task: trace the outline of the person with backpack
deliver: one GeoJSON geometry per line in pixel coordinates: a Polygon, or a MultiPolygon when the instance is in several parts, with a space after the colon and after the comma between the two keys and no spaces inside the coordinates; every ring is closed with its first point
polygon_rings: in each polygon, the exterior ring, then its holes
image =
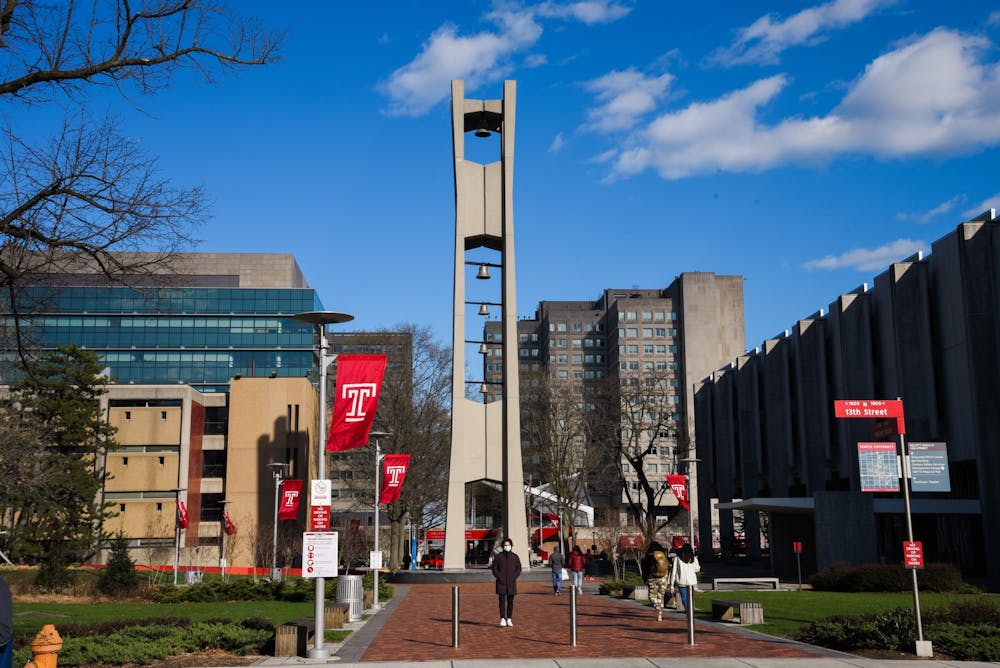
{"type": "Polygon", "coordinates": [[[649,545],[642,564],[642,570],[648,586],[649,596],[657,615],[657,621],[662,621],[662,614],[665,596],[669,590],[670,562],[666,551],[657,541],[652,541],[649,545]]]}

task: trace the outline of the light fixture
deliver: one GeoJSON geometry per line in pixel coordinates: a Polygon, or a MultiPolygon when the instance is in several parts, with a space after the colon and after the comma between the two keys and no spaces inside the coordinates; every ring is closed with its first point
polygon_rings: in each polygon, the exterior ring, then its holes
{"type": "Polygon", "coordinates": [[[486,303],[482,303],[480,306],[478,314],[481,316],[487,316],[489,315],[489,311],[488,307],[486,303]]]}
{"type": "Polygon", "coordinates": [[[481,263],[477,274],[475,279],[483,280],[487,280],[491,278],[486,263],[481,263]]]}
{"type": "Polygon", "coordinates": [[[474,131],[475,136],[482,138],[487,138],[491,136],[492,132],[484,127],[480,127],[474,131]]]}
{"type": "Polygon", "coordinates": [[[488,387],[486,383],[485,382],[481,384],[480,388],[480,392],[484,395],[488,393],[488,387]]]}
{"type": "Polygon", "coordinates": [[[485,355],[488,353],[488,349],[486,344],[485,343],[481,343],[479,349],[479,354],[481,354],[485,355]]]}

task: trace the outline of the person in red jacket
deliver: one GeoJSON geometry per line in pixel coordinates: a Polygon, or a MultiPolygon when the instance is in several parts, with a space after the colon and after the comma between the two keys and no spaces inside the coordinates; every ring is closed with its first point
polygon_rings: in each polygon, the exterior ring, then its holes
{"type": "Polygon", "coordinates": [[[583,574],[585,567],[586,560],[579,546],[575,546],[567,558],[567,564],[572,575],[572,586],[576,587],[577,593],[582,593],[582,588],[583,574]]]}

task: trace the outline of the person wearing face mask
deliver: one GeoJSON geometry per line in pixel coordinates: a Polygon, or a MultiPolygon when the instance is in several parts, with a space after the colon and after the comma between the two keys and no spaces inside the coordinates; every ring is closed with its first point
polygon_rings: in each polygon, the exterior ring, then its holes
{"type": "Polygon", "coordinates": [[[494,557],[491,567],[492,572],[497,581],[495,589],[498,596],[500,615],[500,627],[513,627],[512,617],[514,597],[517,593],[516,588],[517,579],[521,573],[522,568],[519,557],[512,549],[512,540],[506,536],[502,542],[502,550],[494,557]]]}

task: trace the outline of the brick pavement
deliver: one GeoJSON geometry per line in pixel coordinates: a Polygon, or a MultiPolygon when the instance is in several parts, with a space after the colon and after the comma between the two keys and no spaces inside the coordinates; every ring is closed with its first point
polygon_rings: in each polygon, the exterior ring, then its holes
{"type": "Polygon", "coordinates": [[[515,600],[514,628],[499,628],[499,613],[492,583],[469,583],[460,585],[461,624],[459,648],[452,648],[452,625],[451,618],[452,584],[412,585],[362,656],[361,661],[412,661],[505,658],[697,657],[814,658],[818,655],[807,646],[778,639],[766,640],[736,628],[728,629],[713,623],[696,623],[696,646],[688,646],[686,621],[681,614],[665,614],[664,621],[657,623],[652,609],[605,596],[586,594],[578,597],[577,648],[569,643],[569,595],[553,596],[550,587],[542,583],[522,582],[515,600]]]}

